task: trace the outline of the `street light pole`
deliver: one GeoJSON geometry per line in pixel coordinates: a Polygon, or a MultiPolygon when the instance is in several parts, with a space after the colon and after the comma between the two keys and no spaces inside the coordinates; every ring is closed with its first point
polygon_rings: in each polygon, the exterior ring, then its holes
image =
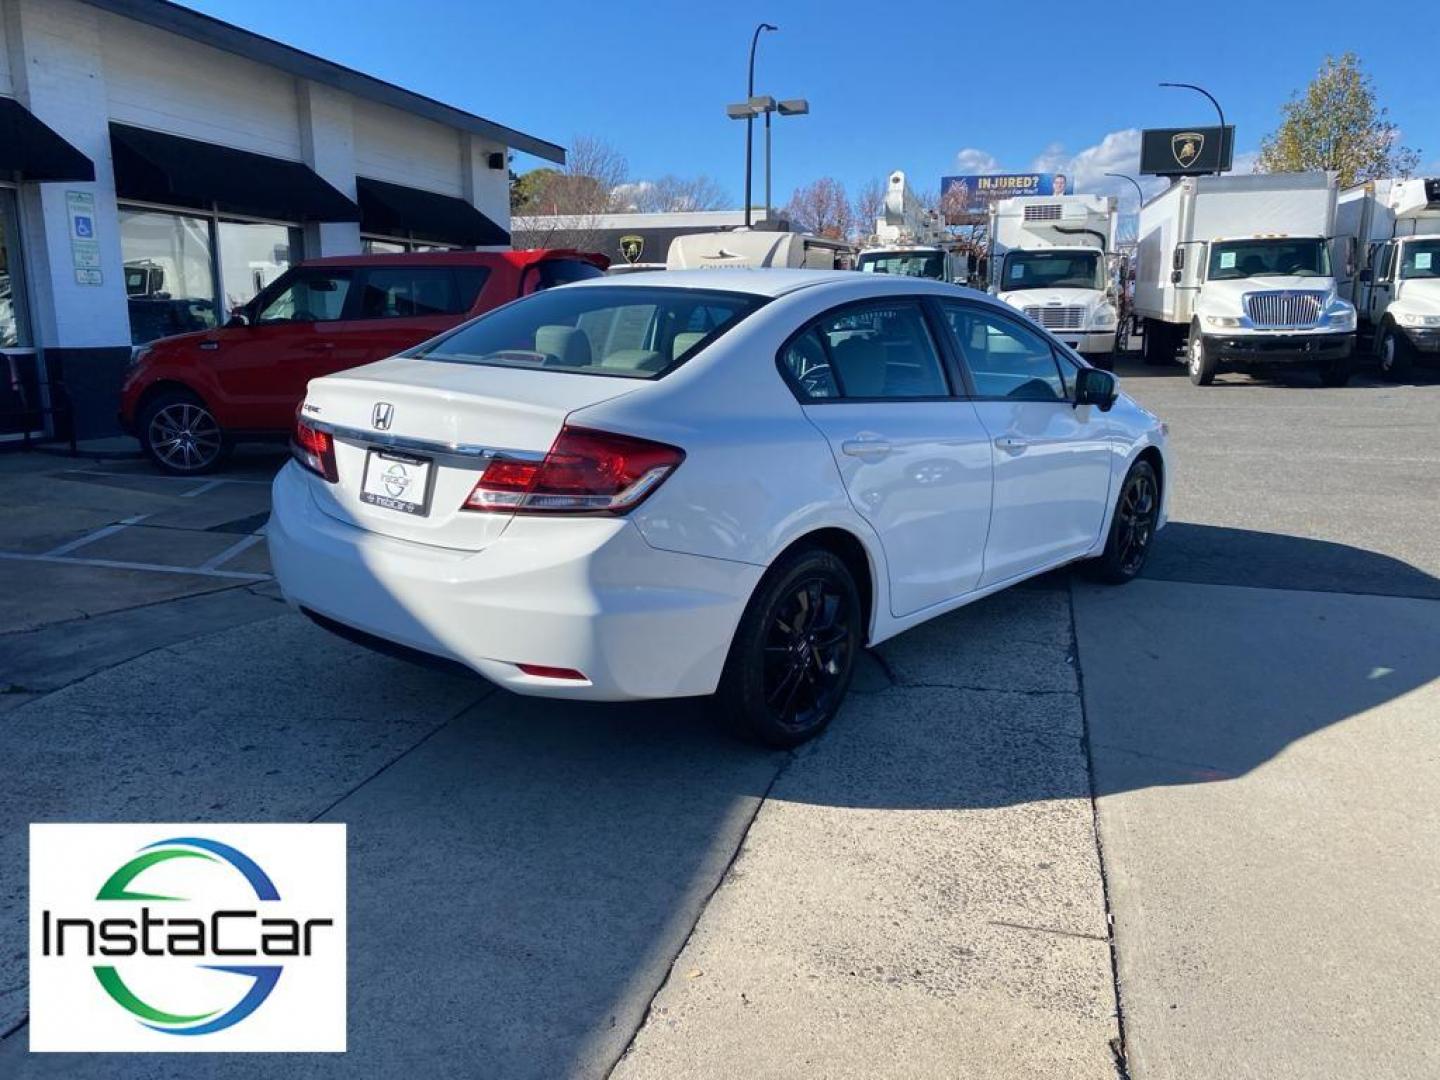
{"type": "MultiPolygon", "coordinates": [[[[1221,132],[1221,161],[1225,159],[1225,154],[1227,139],[1225,116],[1223,110],[1218,101],[1211,93],[1200,86],[1194,84],[1171,82],[1161,82],[1158,86],[1170,88],[1185,88],[1193,90],[1205,96],[1215,108],[1218,114],[1221,132]]],[[[1217,175],[1221,174],[1224,170],[1217,170],[1217,175]]]]}
{"type": "Polygon", "coordinates": [[[1108,177],[1124,179],[1130,182],[1136,189],[1139,201],[1142,205],[1145,202],[1142,187],[1135,178],[1127,174],[1114,173],[1109,172],[1102,174],[1108,177]]]}
{"type": "MultiPolygon", "coordinates": [[[[744,192],[745,198],[744,221],[747,228],[751,225],[752,177],[753,133],[753,115],[747,118],[746,128],[745,181],[744,192]]],[[[756,49],[758,42],[758,38],[763,31],[776,31],[779,27],[762,22],[756,28],[753,34],[749,55],[747,86],[747,100],[754,96],[754,74],[756,49]]]]}

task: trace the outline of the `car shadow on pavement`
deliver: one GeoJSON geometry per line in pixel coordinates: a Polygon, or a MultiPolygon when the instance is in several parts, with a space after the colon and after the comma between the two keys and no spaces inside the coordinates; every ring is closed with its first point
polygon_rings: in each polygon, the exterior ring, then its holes
{"type": "MultiPolygon", "coordinates": [[[[866,654],[851,697],[829,733],[791,754],[738,745],[718,733],[698,700],[603,706],[520,698],[363,651],[290,614],[152,653],[5,714],[0,807],[0,986],[23,993],[23,831],[26,821],[345,821],[349,834],[350,1054],[337,1056],[186,1055],[179,1059],[23,1054],[23,1033],[0,1042],[0,1074],[17,1077],[389,1077],[397,1075],[605,1076],[625,1050],[715,888],[749,867],[740,848],[761,804],[815,808],[814,835],[785,842],[824,845],[842,836],[850,874],[877,874],[943,923],[945,902],[1030,923],[1038,916],[1004,907],[1017,899],[1045,911],[1058,864],[1079,883],[1095,878],[1091,765],[1081,670],[1107,651],[1108,628],[1149,618],[1145,590],[1190,589],[1180,615],[1196,635],[1262,643],[1272,626],[1234,623],[1204,593],[1216,584],[1440,599],[1440,581],[1395,559],[1325,541],[1175,523],[1162,533],[1146,581],[1109,591],[1056,572],[923,625],[866,654]],[[906,845],[926,843],[929,817],[912,811],[946,812],[952,854],[901,872],[906,845]],[[1087,610],[1077,645],[1075,607],[1103,596],[1109,609],[1087,610]]],[[[1267,718],[1216,713],[1210,731],[1158,729],[1100,791],[1229,780],[1263,764],[1296,740],[1413,690],[1440,675],[1440,651],[1402,664],[1365,644],[1364,622],[1396,615],[1369,596],[1340,642],[1314,611],[1282,632],[1337,657],[1328,683],[1267,718]]],[[[1203,659],[1154,651],[1106,659],[1156,670],[1203,659]]],[[[1162,717],[1171,706],[1151,675],[1152,711],[1162,717]]],[[[24,1007],[0,996],[2,1031],[24,1007]]]]}

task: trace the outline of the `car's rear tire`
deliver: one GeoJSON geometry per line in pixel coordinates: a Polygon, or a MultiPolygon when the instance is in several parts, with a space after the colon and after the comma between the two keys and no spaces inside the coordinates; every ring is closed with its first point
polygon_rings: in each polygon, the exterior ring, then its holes
{"type": "Polygon", "coordinates": [[[1208,386],[1212,384],[1218,369],[1218,361],[1213,349],[1201,332],[1198,323],[1192,326],[1186,347],[1187,353],[1187,368],[1190,381],[1196,386],[1208,386]]]}
{"type": "Polygon", "coordinates": [[[1112,584],[1122,584],[1133,580],[1143,569],[1154,539],[1161,501],[1161,492],[1158,476],[1150,462],[1142,459],[1132,465],[1121,486],[1104,551],[1085,565],[1092,578],[1112,584]]]}
{"type": "Polygon", "coordinates": [[[829,725],[844,698],[863,639],[862,611],[859,591],[847,566],[831,552],[817,547],[798,549],[783,556],[764,576],[746,608],[734,637],[713,705],[718,720],[739,738],[788,749],[813,738],[829,725]]]}
{"type": "Polygon", "coordinates": [[[203,400],[188,390],[177,388],[161,391],[146,402],[137,419],[136,431],[144,453],[160,471],[173,476],[195,476],[215,472],[227,463],[232,449],[231,441],[203,400]]]}
{"type": "Polygon", "coordinates": [[[1382,325],[1376,340],[1375,350],[1380,374],[1387,380],[1402,381],[1410,377],[1414,363],[1414,352],[1408,339],[1393,323],[1388,321],[1382,325]]]}

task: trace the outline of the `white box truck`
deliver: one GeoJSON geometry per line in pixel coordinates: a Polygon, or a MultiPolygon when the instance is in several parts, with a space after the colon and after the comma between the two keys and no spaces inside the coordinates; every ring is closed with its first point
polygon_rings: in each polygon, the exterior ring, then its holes
{"type": "Polygon", "coordinates": [[[1382,375],[1399,380],[1407,377],[1420,354],[1440,354],[1440,178],[1414,178],[1406,179],[1378,179],[1344,190],[1339,197],[1336,232],[1350,240],[1354,251],[1353,264],[1362,267],[1352,280],[1350,298],[1357,308],[1361,328],[1368,333],[1382,375]]]}
{"type": "Polygon", "coordinates": [[[1318,369],[1325,385],[1343,385],[1350,376],[1356,329],[1355,307],[1341,295],[1332,266],[1338,186],[1335,174],[1315,172],[1186,177],[1141,207],[1133,309],[1143,322],[1145,360],[1152,364],[1170,363],[1183,342],[1191,382],[1208,386],[1220,370],[1299,364],[1318,369]]]}
{"type": "Polygon", "coordinates": [[[857,247],[847,242],[803,233],[761,229],[737,229],[732,231],[680,235],[671,241],[666,260],[666,269],[797,268],[850,270],[857,247]]]}
{"type": "Polygon", "coordinates": [[[1109,366],[1117,345],[1118,309],[1114,266],[1116,219],[1116,199],[1096,195],[1020,196],[995,202],[989,214],[989,245],[990,291],[1103,368],[1109,366]]]}

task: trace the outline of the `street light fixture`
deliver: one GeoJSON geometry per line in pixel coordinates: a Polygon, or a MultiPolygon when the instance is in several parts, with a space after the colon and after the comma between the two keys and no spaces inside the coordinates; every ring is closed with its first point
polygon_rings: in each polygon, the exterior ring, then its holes
{"type": "MultiPolygon", "coordinates": [[[[771,115],[778,112],[782,116],[792,116],[809,115],[809,105],[807,99],[789,99],[778,101],[770,95],[752,95],[746,102],[726,105],[726,115],[732,119],[743,119],[750,123],[755,117],[763,114],[765,121],[765,219],[769,221],[772,211],[771,182],[771,115]]],[[[749,161],[747,152],[747,174],[745,223],[748,228],[751,224],[750,207],[749,161]]]]}
{"type": "MultiPolygon", "coordinates": [[[[1159,86],[1165,88],[1181,88],[1190,89],[1203,95],[1209,100],[1216,110],[1219,118],[1221,146],[1220,161],[1225,161],[1228,140],[1224,112],[1217,99],[1207,90],[1195,84],[1172,82],[1159,82],[1159,86]]],[[[1216,175],[1223,175],[1223,169],[1217,169],[1216,175]]]]}

